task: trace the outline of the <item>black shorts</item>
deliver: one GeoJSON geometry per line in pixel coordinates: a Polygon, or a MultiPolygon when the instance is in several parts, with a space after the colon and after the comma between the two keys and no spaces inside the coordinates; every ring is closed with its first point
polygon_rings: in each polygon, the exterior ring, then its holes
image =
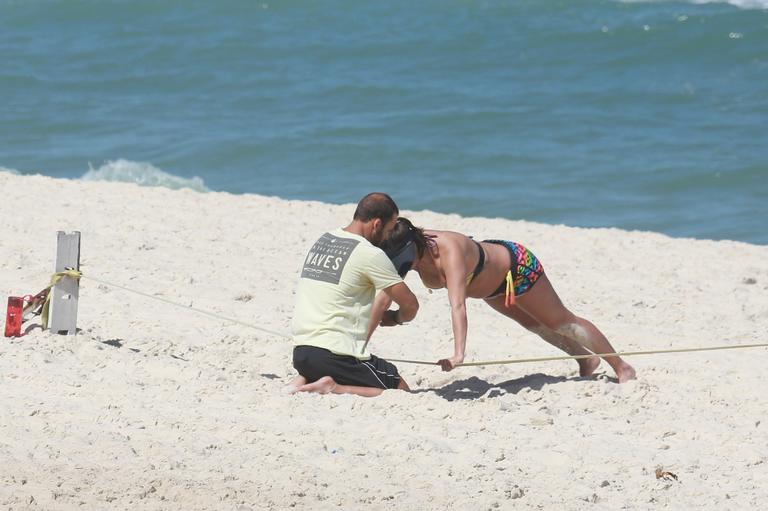
{"type": "Polygon", "coordinates": [[[312,346],[301,345],[294,347],[293,356],[293,367],[310,383],[316,381],[325,376],[331,376],[337,384],[388,389],[397,389],[400,383],[400,378],[397,367],[383,359],[373,356],[368,360],[359,360],[355,357],[335,354],[325,349],[312,346]]]}

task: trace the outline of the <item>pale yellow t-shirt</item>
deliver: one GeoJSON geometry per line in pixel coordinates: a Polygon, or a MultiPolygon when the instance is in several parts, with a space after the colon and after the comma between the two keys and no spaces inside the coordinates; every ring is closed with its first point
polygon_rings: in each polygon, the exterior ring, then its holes
{"type": "Polygon", "coordinates": [[[370,354],[367,348],[363,351],[375,293],[402,281],[390,260],[382,250],[374,246],[363,237],[345,231],[340,228],[320,237],[306,256],[297,290],[296,303],[292,326],[294,344],[321,347],[337,354],[354,356],[362,360],[368,359],[370,354]]]}

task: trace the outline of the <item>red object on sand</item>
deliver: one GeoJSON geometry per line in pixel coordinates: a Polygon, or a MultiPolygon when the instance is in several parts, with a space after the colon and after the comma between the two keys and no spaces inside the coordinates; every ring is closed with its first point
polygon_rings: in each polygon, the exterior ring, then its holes
{"type": "Polygon", "coordinates": [[[19,297],[9,296],[7,310],[5,328],[5,337],[21,337],[21,327],[23,319],[23,311],[24,297],[19,297]]]}

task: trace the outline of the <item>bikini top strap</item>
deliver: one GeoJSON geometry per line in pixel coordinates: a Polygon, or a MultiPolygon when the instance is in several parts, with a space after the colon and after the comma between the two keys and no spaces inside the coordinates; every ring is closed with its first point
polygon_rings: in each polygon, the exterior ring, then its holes
{"type": "Polygon", "coordinates": [[[485,257],[484,250],[480,243],[473,239],[472,239],[479,251],[479,257],[478,262],[475,268],[472,273],[473,277],[478,275],[482,270],[484,266],[485,262],[485,257]]]}

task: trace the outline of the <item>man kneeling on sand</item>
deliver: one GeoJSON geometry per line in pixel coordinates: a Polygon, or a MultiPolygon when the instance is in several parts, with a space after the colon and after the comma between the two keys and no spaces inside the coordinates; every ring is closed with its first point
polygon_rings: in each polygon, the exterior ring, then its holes
{"type": "Polygon", "coordinates": [[[324,234],[315,242],[305,259],[299,282],[293,324],[293,365],[299,374],[288,386],[289,392],[350,393],[368,397],[378,396],[386,389],[410,390],[394,365],[371,354],[367,349],[367,340],[372,330],[369,325],[374,297],[380,291],[397,304],[399,309],[385,311],[381,326],[400,325],[415,318],[418,308],[417,299],[398,274],[388,256],[378,247],[390,234],[396,223],[399,211],[391,197],[382,193],[371,193],[360,199],[350,225],[324,234]]]}

